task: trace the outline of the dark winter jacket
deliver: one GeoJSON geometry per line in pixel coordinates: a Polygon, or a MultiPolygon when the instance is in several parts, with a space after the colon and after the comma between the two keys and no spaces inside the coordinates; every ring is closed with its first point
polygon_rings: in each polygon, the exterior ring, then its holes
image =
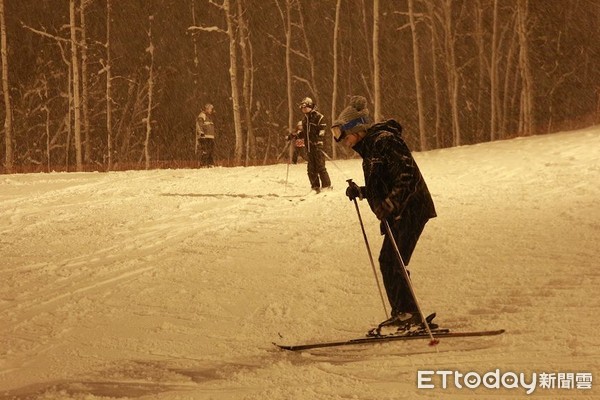
{"type": "Polygon", "coordinates": [[[401,220],[404,215],[413,215],[424,224],[429,219],[437,216],[432,198],[419,169],[410,151],[401,136],[402,128],[400,124],[393,120],[373,125],[369,128],[365,137],[353,147],[363,157],[363,168],[365,179],[364,197],[368,200],[370,206],[373,211],[387,199],[393,204],[393,210],[387,219],[391,222],[401,220]]]}
{"type": "Polygon", "coordinates": [[[315,110],[311,110],[309,113],[305,114],[302,123],[302,132],[299,137],[300,138],[305,139],[306,147],[309,152],[320,151],[318,147],[322,147],[325,133],[326,125],[322,114],[315,110]]]}

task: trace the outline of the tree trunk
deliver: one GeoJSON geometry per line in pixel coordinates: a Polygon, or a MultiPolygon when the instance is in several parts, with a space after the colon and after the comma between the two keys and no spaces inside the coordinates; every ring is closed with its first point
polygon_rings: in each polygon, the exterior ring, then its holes
{"type": "Polygon", "coordinates": [[[373,58],[374,66],[373,71],[374,77],[373,81],[374,85],[373,89],[374,101],[374,119],[376,122],[381,120],[381,84],[379,52],[379,41],[380,19],[379,11],[380,9],[380,4],[379,0],[373,0],[373,58]]]}
{"type": "MultiPolygon", "coordinates": [[[[284,28],[284,35],[286,40],[285,47],[285,55],[286,77],[287,92],[288,114],[288,126],[286,131],[287,133],[292,132],[295,126],[294,122],[294,112],[292,90],[292,80],[291,57],[291,6],[290,2],[293,0],[285,0],[285,14],[282,8],[279,0],[275,0],[281,17],[284,28]]],[[[291,159],[292,151],[292,146],[289,146],[289,159],[291,159]]]]}
{"type": "Polygon", "coordinates": [[[522,110],[521,114],[523,119],[522,126],[522,134],[527,135],[533,134],[534,116],[533,92],[534,92],[529,53],[528,32],[527,24],[528,20],[528,0],[518,0],[518,21],[519,43],[520,48],[519,57],[519,63],[522,85],[522,110]]]}
{"type": "Polygon", "coordinates": [[[45,111],[45,124],[46,142],[46,146],[47,168],[47,172],[50,173],[51,169],[51,151],[50,128],[50,111],[47,106],[43,106],[43,111],[45,111]]]}
{"type": "Polygon", "coordinates": [[[69,170],[71,138],[73,131],[73,94],[72,75],[73,75],[71,62],[68,65],[68,102],[67,115],[65,116],[66,126],[67,131],[65,141],[65,169],[68,173],[69,170]]]}
{"type": "Polygon", "coordinates": [[[152,129],[152,118],[154,77],[154,49],[152,37],[152,27],[153,17],[151,14],[149,17],[149,32],[148,30],[149,46],[147,49],[150,55],[150,62],[148,80],[148,101],[146,118],[146,134],[144,144],[144,148],[145,168],[146,170],[150,169],[150,153],[149,148],[152,129]]]}
{"type": "Polygon", "coordinates": [[[303,38],[306,49],[306,56],[309,64],[310,74],[311,79],[310,82],[310,90],[312,93],[313,99],[318,106],[320,103],[320,96],[317,83],[316,75],[317,75],[316,71],[315,60],[313,54],[311,43],[307,36],[306,32],[307,32],[304,20],[302,9],[301,1],[299,1],[295,3],[297,4],[300,21],[300,27],[303,34],[303,38]]]}
{"type": "Polygon", "coordinates": [[[367,5],[365,4],[365,0],[360,0],[361,7],[362,27],[363,32],[361,35],[364,39],[365,53],[367,56],[369,69],[366,71],[368,75],[364,77],[364,71],[362,76],[365,88],[365,96],[370,100],[373,105],[375,101],[370,85],[374,83],[373,82],[372,74],[374,70],[373,50],[372,47],[373,41],[369,40],[370,36],[370,32],[369,28],[371,25],[368,19],[367,5]]]}
{"type": "Polygon", "coordinates": [[[234,161],[236,165],[240,165],[241,163],[243,148],[243,135],[241,121],[240,105],[237,72],[237,52],[236,41],[233,23],[233,14],[231,8],[231,0],[224,0],[223,7],[226,15],[227,29],[227,34],[229,38],[230,72],[230,79],[232,95],[235,136],[234,161]]]}
{"type": "Polygon", "coordinates": [[[2,68],[2,85],[4,97],[5,113],[4,131],[5,133],[5,170],[8,174],[13,172],[14,157],[13,155],[12,136],[13,125],[12,116],[12,108],[10,96],[9,76],[8,69],[7,40],[5,21],[4,0],[0,0],[0,45],[2,68]]]}
{"type": "Polygon", "coordinates": [[[424,151],[428,149],[427,142],[425,115],[421,78],[420,59],[420,54],[414,12],[414,0],[408,0],[408,8],[409,18],[412,36],[413,58],[413,64],[415,80],[417,104],[418,110],[419,130],[420,146],[420,150],[424,151]]]}
{"type": "MultiPolygon", "coordinates": [[[[336,8],[334,25],[333,38],[333,65],[332,94],[331,117],[331,123],[333,126],[333,123],[337,117],[337,108],[338,86],[338,51],[339,29],[339,25],[341,5],[341,0],[336,0],[336,8]]],[[[332,155],[335,160],[337,158],[337,154],[336,141],[332,139],[332,155]]]]}
{"type": "Polygon", "coordinates": [[[494,0],[493,11],[493,19],[492,38],[490,70],[490,140],[492,141],[496,140],[496,135],[498,116],[498,59],[498,22],[498,0],[494,0]]]}
{"type": "MultiPolygon", "coordinates": [[[[510,119],[510,99],[513,94],[515,89],[511,90],[510,83],[513,82],[513,86],[516,86],[517,79],[511,79],[511,75],[513,72],[513,65],[516,64],[515,57],[516,59],[516,52],[515,48],[518,40],[518,32],[515,26],[516,22],[516,13],[512,19],[510,26],[514,28],[512,30],[513,34],[510,40],[508,51],[507,51],[503,90],[503,100],[499,115],[500,119],[499,124],[500,128],[498,134],[498,138],[500,139],[504,138],[508,131],[510,119]]],[[[519,69],[515,67],[515,71],[519,69]]]]}
{"type": "Polygon", "coordinates": [[[248,49],[250,42],[247,25],[245,19],[242,4],[242,0],[238,0],[238,23],[240,34],[240,45],[244,69],[243,76],[243,97],[247,132],[246,139],[246,152],[245,165],[248,166],[251,160],[256,160],[256,155],[255,140],[252,121],[252,101],[253,66],[251,53],[248,49]]]}
{"type": "Polygon", "coordinates": [[[89,109],[89,92],[87,60],[87,38],[85,14],[86,1],[82,0],[80,8],[81,41],[81,80],[82,90],[81,94],[84,140],[85,138],[84,153],[84,161],[86,164],[91,162],[91,145],[90,132],[89,109]]]}
{"type": "Polygon", "coordinates": [[[83,171],[82,158],[81,127],[81,104],[80,81],[79,57],[78,52],[77,26],[76,15],[76,0],[70,0],[70,28],[71,50],[72,78],[73,91],[74,127],[74,133],[76,156],[76,171],[83,171]]]}
{"type": "Polygon", "coordinates": [[[452,17],[452,0],[444,0],[443,9],[443,23],[445,38],[445,57],[448,82],[448,92],[451,109],[452,129],[453,137],[452,146],[459,146],[461,142],[460,122],[458,106],[458,93],[459,77],[456,64],[455,47],[455,41],[452,17]]]}
{"type": "Polygon", "coordinates": [[[110,171],[112,168],[112,155],[113,151],[112,134],[112,76],[111,45],[111,39],[110,35],[111,29],[111,25],[110,21],[112,16],[111,7],[111,0],[107,0],[107,4],[106,35],[106,118],[107,140],[107,160],[108,164],[106,168],[110,171]]]}
{"type": "Polygon", "coordinates": [[[481,3],[481,0],[477,0],[475,4],[475,41],[477,46],[478,72],[477,101],[475,107],[475,113],[476,117],[474,120],[472,141],[478,142],[482,141],[484,134],[483,132],[488,123],[484,123],[484,116],[488,105],[487,101],[484,103],[484,92],[488,87],[485,80],[486,76],[487,65],[484,36],[485,23],[484,16],[484,8],[481,3]]]}
{"type": "Polygon", "coordinates": [[[437,17],[436,8],[431,0],[427,2],[428,11],[431,22],[431,45],[432,69],[435,104],[435,132],[436,148],[441,148],[443,145],[443,140],[441,128],[442,115],[441,114],[441,90],[438,77],[438,63],[439,45],[437,25],[437,17]]]}

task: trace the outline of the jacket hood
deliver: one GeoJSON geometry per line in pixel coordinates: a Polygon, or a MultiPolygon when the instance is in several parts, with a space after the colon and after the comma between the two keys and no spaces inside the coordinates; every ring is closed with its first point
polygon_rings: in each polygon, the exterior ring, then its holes
{"type": "Polygon", "coordinates": [[[397,135],[401,136],[402,131],[403,129],[399,122],[390,118],[389,120],[382,122],[374,124],[367,130],[367,134],[371,134],[371,133],[380,131],[382,130],[391,132],[397,135]]]}
{"type": "Polygon", "coordinates": [[[386,121],[373,124],[367,130],[366,136],[354,146],[353,145],[353,150],[360,154],[360,155],[364,157],[364,150],[366,143],[373,140],[377,137],[379,133],[383,131],[390,132],[394,135],[400,137],[403,129],[399,122],[392,119],[386,121]]]}

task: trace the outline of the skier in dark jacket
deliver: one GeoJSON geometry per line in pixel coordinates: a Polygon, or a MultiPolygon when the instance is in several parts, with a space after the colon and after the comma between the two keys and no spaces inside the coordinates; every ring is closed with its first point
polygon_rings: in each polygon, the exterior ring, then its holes
{"type": "MultiPolygon", "coordinates": [[[[352,182],[345,193],[351,199],[367,199],[371,209],[381,222],[384,235],[383,220],[388,221],[404,263],[408,265],[417,242],[428,220],[437,216],[434,204],[424,179],[409,149],[401,136],[402,126],[394,120],[373,124],[369,116],[365,98],[361,96],[353,96],[348,107],[343,110],[332,126],[332,132],[336,141],[354,149],[363,159],[363,169],[365,180],[365,186],[361,187],[352,182]]],[[[380,325],[389,325],[404,326],[420,324],[422,320],[415,302],[390,239],[386,234],[380,253],[379,261],[385,288],[392,310],[390,319],[380,325]]]]}
{"type": "Polygon", "coordinates": [[[312,189],[318,192],[323,189],[327,189],[331,187],[331,182],[325,164],[325,155],[323,151],[323,143],[326,126],[323,115],[315,110],[315,104],[311,98],[305,97],[300,104],[300,108],[304,115],[302,122],[302,131],[298,137],[304,139],[307,158],[307,173],[312,189]]]}

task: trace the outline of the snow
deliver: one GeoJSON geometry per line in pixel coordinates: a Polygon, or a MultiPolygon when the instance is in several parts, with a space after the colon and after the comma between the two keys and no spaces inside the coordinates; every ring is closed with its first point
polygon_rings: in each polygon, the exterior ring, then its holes
{"type": "MultiPolygon", "coordinates": [[[[580,130],[414,154],[433,194],[439,216],[428,223],[410,264],[415,291],[425,312],[437,311],[437,322],[454,330],[507,329],[500,337],[445,339],[434,349],[424,341],[398,342],[362,347],[323,349],[299,353],[279,351],[271,342],[290,344],[358,337],[385,317],[353,203],[344,196],[347,178],[363,183],[360,159],[327,162],[335,190],[309,195],[305,164],[288,166],[284,164],[263,167],[85,173],[0,175],[0,399],[302,399],[525,398],[597,398],[600,393],[599,272],[600,214],[600,126],[580,130]],[[524,374],[530,381],[533,373],[592,373],[592,389],[538,388],[529,397],[524,388],[457,388],[453,381],[444,389],[437,377],[433,389],[417,388],[418,370],[524,374]]],[[[378,223],[365,202],[359,204],[376,263],[381,240],[378,223]]]]}

